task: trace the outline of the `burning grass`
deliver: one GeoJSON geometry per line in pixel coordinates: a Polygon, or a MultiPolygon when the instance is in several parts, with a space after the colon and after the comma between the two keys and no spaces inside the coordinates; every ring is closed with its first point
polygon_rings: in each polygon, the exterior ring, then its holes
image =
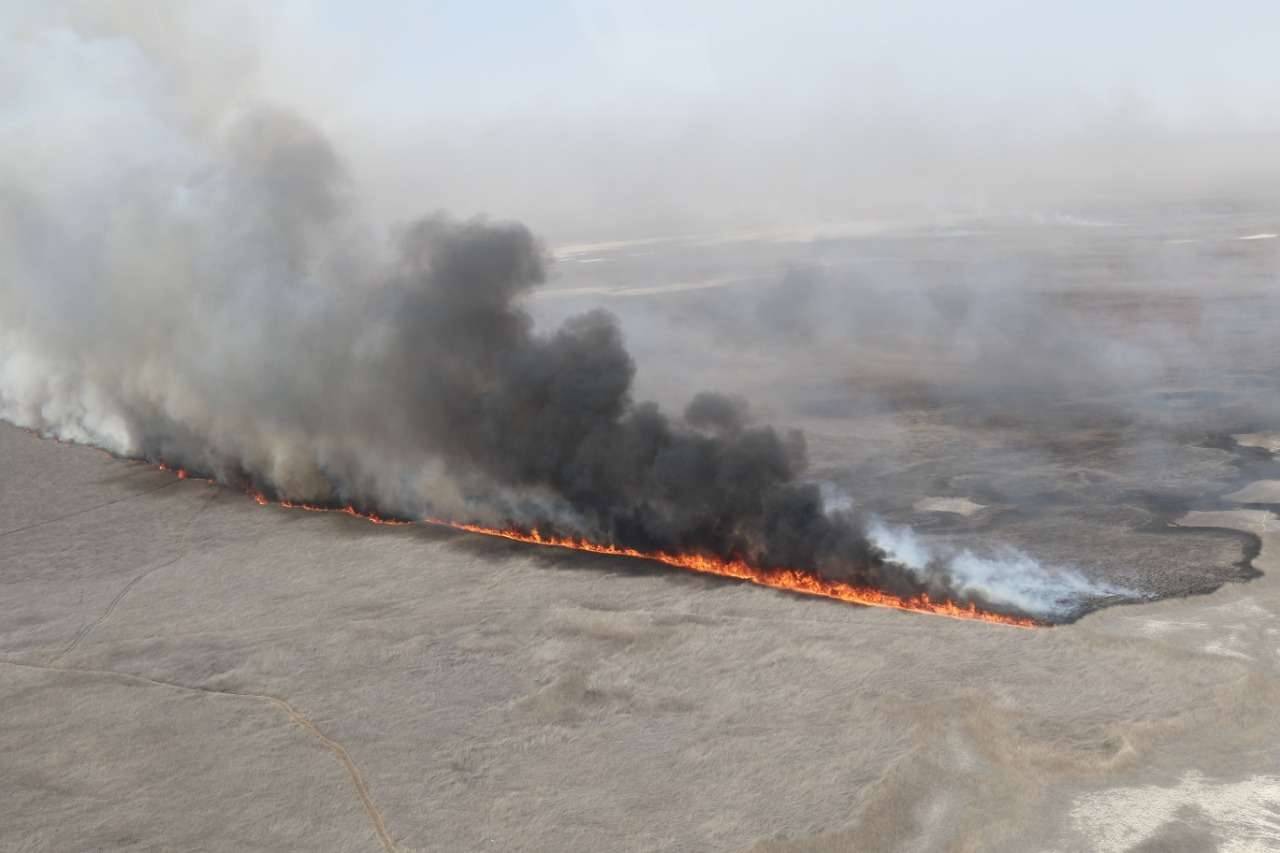
{"type": "MultiPolygon", "coordinates": [[[[853,604],[978,621],[1023,628],[1043,627],[1047,624],[1028,617],[981,609],[976,604],[932,599],[925,594],[903,597],[878,589],[822,578],[809,571],[789,568],[771,569],[758,568],[741,561],[693,553],[648,552],[571,537],[545,534],[536,529],[501,528],[428,517],[417,521],[391,518],[360,510],[349,504],[341,507],[320,505],[283,499],[274,501],[260,491],[250,490],[249,494],[258,505],[314,512],[338,512],[379,525],[403,526],[418,523],[539,546],[651,561],[694,572],[739,580],[792,593],[827,598],[853,604]]],[[[187,470],[160,463],[159,470],[172,471],[179,479],[189,479],[187,470]]]]}

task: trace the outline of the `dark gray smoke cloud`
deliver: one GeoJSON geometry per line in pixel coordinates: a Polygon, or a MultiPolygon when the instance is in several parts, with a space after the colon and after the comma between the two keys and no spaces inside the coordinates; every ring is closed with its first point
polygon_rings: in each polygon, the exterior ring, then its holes
{"type": "MultiPolygon", "coordinates": [[[[14,119],[0,126],[0,270],[9,285],[0,290],[0,418],[61,438],[94,444],[123,455],[161,460],[282,498],[335,505],[351,503],[382,514],[537,527],[644,550],[691,551],[911,593],[1013,605],[970,579],[992,573],[986,563],[962,580],[937,561],[886,557],[853,513],[834,506],[806,476],[803,436],[752,423],[744,400],[711,392],[695,393],[679,418],[632,397],[635,368],[616,318],[599,310],[572,316],[549,332],[535,327],[523,301],[545,278],[546,253],[523,225],[431,214],[384,236],[371,224],[338,154],[315,124],[290,111],[218,96],[202,75],[185,80],[168,66],[182,46],[166,43],[164,54],[112,31],[71,24],[27,29],[13,39],[1,65],[14,119]]],[[[802,304],[779,320],[793,330],[808,321],[802,304]]]]}
{"type": "Polygon", "coordinates": [[[628,547],[703,552],[725,557],[744,556],[757,565],[811,567],[840,578],[889,583],[877,552],[858,534],[853,519],[828,518],[816,486],[797,481],[804,468],[803,442],[798,434],[783,436],[770,427],[747,427],[742,402],[707,392],[694,397],[682,422],[669,418],[651,404],[634,404],[629,393],[635,369],[613,316],[597,310],[571,318],[550,336],[537,335],[515,299],[542,280],[541,253],[529,232],[520,225],[452,221],[438,217],[416,223],[401,237],[399,270],[387,294],[387,368],[380,407],[390,418],[404,417],[407,427],[459,477],[480,473],[499,485],[546,492],[565,505],[572,520],[542,519],[628,547]]]}
{"type": "MultiPolygon", "coordinates": [[[[89,126],[97,106],[125,98],[126,114],[103,116],[103,149],[72,149],[59,166],[68,176],[50,185],[8,168],[0,213],[5,219],[4,273],[17,284],[3,293],[4,347],[0,370],[0,415],[43,432],[177,465],[284,498],[363,507],[400,516],[434,515],[547,528],[640,549],[678,550],[745,559],[761,567],[793,566],[906,592],[924,588],[907,573],[885,563],[852,516],[826,513],[817,485],[803,482],[803,438],[748,424],[744,402],[708,393],[695,396],[684,418],[674,418],[630,396],[635,368],[615,318],[598,310],[575,316],[550,333],[538,333],[520,301],[544,279],[545,252],[523,225],[429,215],[382,241],[365,229],[338,156],[319,130],[297,114],[263,107],[233,111],[212,130],[174,118],[162,93],[148,99],[148,61],[130,46],[58,31],[35,39],[28,69],[33,75],[66,74],[63,91],[89,126]],[[94,79],[63,66],[80,61],[102,64],[116,74],[94,79]]],[[[60,131],[56,112],[35,97],[21,106],[36,133],[60,131]]]]}

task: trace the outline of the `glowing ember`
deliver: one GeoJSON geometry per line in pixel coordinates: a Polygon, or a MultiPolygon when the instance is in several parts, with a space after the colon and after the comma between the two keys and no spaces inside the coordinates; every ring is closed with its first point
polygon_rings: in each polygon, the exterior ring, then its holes
{"type": "MultiPolygon", "coordinates": [[[[647,552],[568,537],[545,535],[536,530],[524,531],[512,528],[496,528],[435,518],[424,518],[421,523],[530,544],[614,556],[648,560],[695,572],[740,580],[775,589],[801,594],[829,598],[854,604],[979,621],[1025,628],[1043,627],[1043,623],[1030,618],[984,610],[971,603],[963,604],[947,600],[936,601],[923,594],[901,597],[873,587],[865,587],[819,577],[810,572],[797,569],[759,569],[739,560],[728,560],[705,555],[647,552]]],[[[350,505],[338,508],[286,500],[279,501],[280,507],[313,512],[339,512],[380,525],[409,525],[411,521],[384,518],[374,513],[363,512],[350,505]]],[[[271,502],[262,492],[250,491],[250,495],[259,505],[268,506],[271,502]]],[[[187,472],[178,468],[178,476],[184,480],[187,472]]],[[[172,470],[161,463],[160,470],[172,470]]]]}

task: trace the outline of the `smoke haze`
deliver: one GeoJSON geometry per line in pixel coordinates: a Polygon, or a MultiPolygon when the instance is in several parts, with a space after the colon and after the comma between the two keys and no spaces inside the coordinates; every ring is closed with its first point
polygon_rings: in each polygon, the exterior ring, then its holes
{"type": "MultiPolygon", "coordinates": [[[[1067,183],[1086,197],[1132,162],[1131,145],[1204,167],[1173,176],[1128,175],[1158,196],[1205,190],[1245,192],[1234,171],[1251,165],[1219,154],[1274,129],[1266,112],[1242,112],[1237,136],[1207,139],[1193,132],[1197,104],[1171,104],[1152,94],[1159,118],[1086,132],[1064,149],[1034,140],[1056,121],[1048,110],[1031,112],[1012,149],[993,155],[984,140],[1001,109],[967,95],[933,112],[913,79],[827,105],[835,80],[759,114],[744,101],[761,71],[735,50],[708,65],[701,41],[677,47],[660,80],[634,80],[621,70],[614,89],[545,97],[547,110],[509,112],[515,81],[432,77],[423,110],[412,109],[412,46],[396,45],[361,78],[355,59],[387,33],[343,30],[343,13],[286,4],[271,12],[233,5],[169,7],[157,15],[126,4],[15,5],[8,17],[0,77],[6,103],[0,142],[0,316],[0,417],[45,433],[182,466],[289,499],[365,506],[386,513],[544,526],[637,549],[693,551],[799,568],[908,595],[922,590],[1052,616],[1116,591],[1018,557],[1007,571],[966,553],[935,559],[867,538],[854,508],[832,508],[808,476],[804,436],[755,423],[745,402],[732,394],[691,393],[679,418],[633,394],[636,366],[615,316],[596,309],[537,324],[526,302],[547,277],[548,251],[525,225],[473,216],[479,208],[523,217],[557,237],[631,236],[694,228],[739,228],[848,217],[878,203],[913,216],[938,207],[1024,204],[1067,183]],[[633,91],[631,109],[600,112],[599,105],[633,91]],[[710,99],[721,105],[696,122],[689,117],[710,99]],[[1054,175],[1026,185],[1019,172],[1054,175]]],[[[1118,363],[1141,381],[1151,377],[1150,346],[1099,352],[1089,336],[1059,329],[1043,363],[1008,358],[1025,343],[984,334],[996,321],[983,304],[978,363],[1028,368],[1004,389],[1055,381],[1041,366],[1080,354],[1110,383],[1118,363]]],[[[786,295],[749,318],[750,335],[840,342],[852,330],[827,327],[805,307],[825,274],[799,266],[783,277],[786,295]]],[[[597,48],[632,70],[667,41],[618,46],[610,34],[632,30],[621,11],[592,7],[579,18],[597,48]]],[[[923,338],[948,310],[914,313],[891,328],[923,338]]],[[[806,75],[801,67],[759,90],[770,93],[806,75]]],[[[807,34],[787,30],[782,41],[797,46],[807,34]]],[[[1011,109],[1036,98],[1029,87],[1011,109]]],[[[403,8],[404,25],[423,22],[403,8]]]]}
{"type": "Polygon", "coordinates": [[[1280,92],[1280,3],[741,0],[471,0],[0,0],[0,850],[297,850],[827,853],[1280,850],[1280,92]]]}
{"type": "Polygon", "coordinates": [[[551,333],[537,334],[517,301],[544,279],[544,252],[525,226],[435,215],[400,228],[386,248],[363,236],[346,201],[349,185],[334,149],[314,127],[296,114],[266,107],[185,121],[163,94],[166,78],[136,43],[54,30],[34,34],[16,72],[27,72],[21,138],[10,139],[10,163],[27,163],[37,155],[19,147],[34,139],[48,152],[34,182],[12,173],[6,207],[5,275],[19,285],[6,291],[0,412],[9,420],[57,436],[183,466],[281,497],[330,504],[352,503],[399,515],[450,514],[543,525],[628,547],[743,557],[760,566],[805,566],[848,580],[906,588],[906,577],[884,569],[850,518],[828,518],[814,486],[796,481],[805,461],[802,438],[746,424],[740,403],[710,393],[695,397],[683,424],[629,397],[634,367],[613,317],[599,310],[575,316],[551,333]],[[67,99],[103,125],[88,158],[78,140],[62,137],[67,99]],[[57,80],[59,101],[36,84],[57,80]]]}

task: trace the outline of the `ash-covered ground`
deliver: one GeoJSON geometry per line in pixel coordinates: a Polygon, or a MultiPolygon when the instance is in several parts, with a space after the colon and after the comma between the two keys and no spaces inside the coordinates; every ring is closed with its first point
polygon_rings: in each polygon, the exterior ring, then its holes
{"type": "Polygon", "coordinates": [[[806,431],[811,470],[829,500],[877,518],[897,547],[944,555],[976,582],[1030,596],[1068,595],[1082,583],[1093,605],[1124,601],[1064,626],[1031,631],[807,599],[629,560],[546,550],[421,527],[383,528],[352,518],[260,507],[242,494],[0,426],[0,755],[0,849],[845,851],[912,850],[1268,850],[1280,845],[1280,603],[1276,298],[1280,221],[1272,212],[1204,206],[962,220],[924,227],[885,223],[829,232],[562,248],[548,283],[527,302],[540,327],[592,306],[615,312],[639,367],[637,396],[679,406],[703,386],[742,396],[757,419],[806,431]]]}

